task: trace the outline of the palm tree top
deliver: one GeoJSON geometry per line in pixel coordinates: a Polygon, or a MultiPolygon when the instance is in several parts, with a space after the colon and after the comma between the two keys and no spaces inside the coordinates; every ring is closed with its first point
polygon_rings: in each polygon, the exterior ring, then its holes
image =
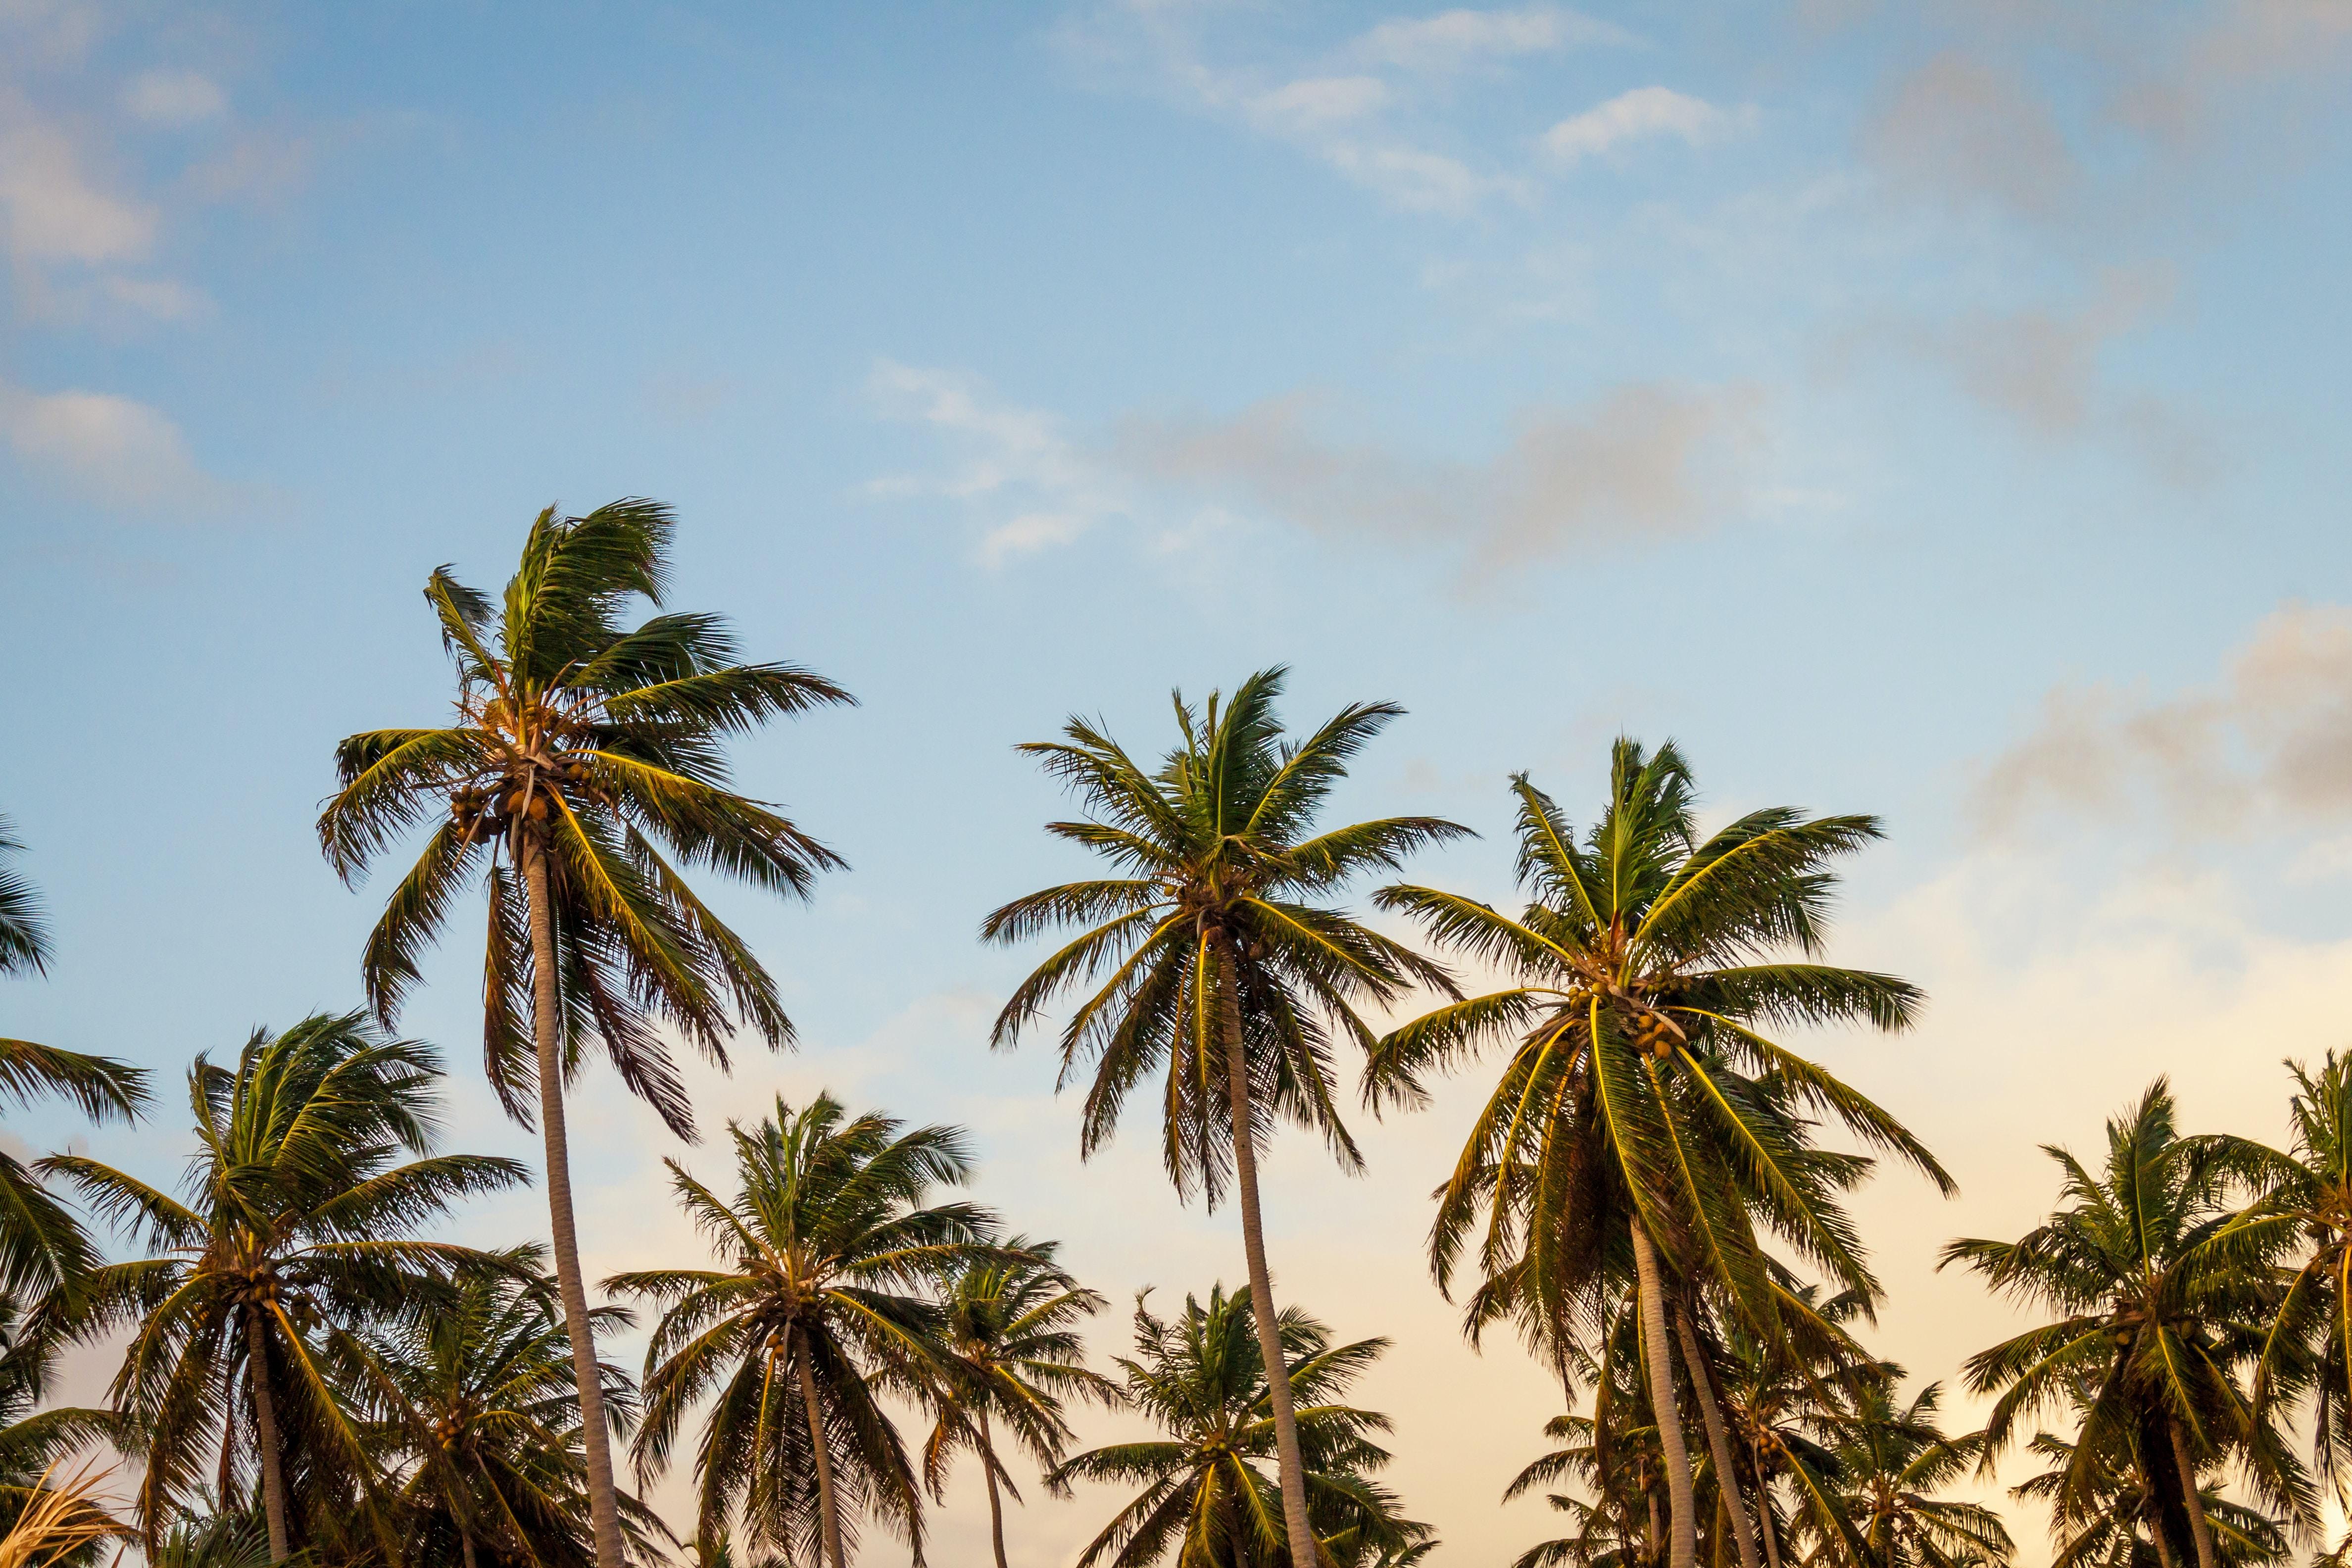
{"type": "Polygon", "coordinates": [[[38,893],[29,879],[6,863],[26,847],[15,836],[12,822],[5,816],[0,816],[0,975],[19,972],[45,973],[49,952],[47,927],[38,893]]]}
{"type": "Polygon", "coordinates": [[[1387,817],[1318,831],[1318,816],[1355,756],[1402,710],[1391,703],[1351,703],[1305,738],[1286,739],[1276,710],[1287,671],[1276,666],[1196,707],[1173,695],[1179,741],[1156,770],[1139,763],[1096,722],[1071,718],[1061,740],[1021,746],[1079,795],[1086,817],[1047,824],[1049,834],[1102,855],[1118,875],[1046,889],[998,908],[982,926],[984,940],[1010,944],[1066,926],[1080,930],[1015,989],[995,1022],[991,1043],[1004,1048],[1061,994],[1105,981],[1079,1004],[1062,1030],[1063,1086],[1097,1063],[1081,1139],[1087,1153],[1108,1141],[1132,1086],[1165,1065],[1192,1089],[1171,1096],[1168,1159],[1180,1190],[1218,1200],[1225,1182],[1229,1110],[1222,1094],[1223,1007],[1236,1001],[1247,1017],[1245,1053],[1259,1058],[1264,1101],[1273,1113],[1321,1131],[1344,1163],[1360,1163],[1337,1111],[1328,1057],[1336,1035],[1369,1048],[1374,1036],[1357,1008],[1391,1001],[1415,984],[1454,992],[1444,968],[1325,901],[1363,874],[1396,870],[1415,849],[1469,835],[1470,829],[1436,816],[1387,817]]]}
{"type": "Polygon", "coordinates": [[[445,927],[454,901],[487,868],[492,908],[485,1045],[489,1077],[510,1116],[530,1121],[530,944],[526,900],[501,856],[521,868],[529,845],[542,845],[558,937],[567,1060],[583,1037],[599,1035],[626,1082],[683,1136],[692,1136],[691,1106],[652,1024],[666,1021],[721,1066],[735,1017],[780,1047],[793,1033],[766,969],[690,888],[679,868],[709,867],[775,892],[805,898],[817,874],[845,862],[768,805],[733,792],[724,742],[774,717],[855,700],[829,679],[789,662],[743,663],[726,623],[712,615],[664,612],[630,626],[623,613],[635,601],[662,608],[675,521],[667,506],[632,498],[575,518],[540,513],[500,602],[436,569],[424,590],[458,679],[453,721],[441,727],[375,730],[347,737],[336,749],[339,791],[324,804],[317,832],[330,863],[352,885],[395,838],[438,821],[366,945],[362,966],[370,1006],[387,1025],[419,978],[418,961],[445,927]]]}

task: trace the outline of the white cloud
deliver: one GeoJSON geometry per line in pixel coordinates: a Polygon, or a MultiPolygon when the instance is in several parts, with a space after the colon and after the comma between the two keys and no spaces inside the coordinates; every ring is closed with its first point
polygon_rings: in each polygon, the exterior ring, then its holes
{"type": "Polygon", "coordinates": [[[1357,41],[1350,52],[1365,58],[1411,70],[1434,72],[1459,69],[1477,61],[1550,52],[1579,44],[1627,43],[1631,36],[1612,25],[1555,6],[1539,5],[1512,9],[1455,9],[1424,18],[1391,20],[1376,26],[1357,41]]]}
{"type": "Polygon", "coordinates": [[[1628,91],[1553,126],[1542,140],[1552,155],[1571,161],[1605,153],[1629,142],[1669,136],[1696,146],[1721,139],[1739,128],[1745,117],[1716,107],[1706,101],[1661,86],[1649,86],[1628,91]]]}
{"type": "Polygon", "coordinates": [[[212,79],[195,71],[157,69],[142,73],[127,83],[121,97],[124,110],[135,119],[164,127],[186,127],[217,118],[227,112],[226,93],[212,79]]]}
{"type": "Polygon", "coordinates": [[[156,233],[157,216],[152,205],[108,192],[89,174],[80,150],[63,131],[0,99],[0,225],[9,254],[20,262],[92,264],[138,258],[148,252],[156,233]]]}
{"type": "Polygon", "coordinates": [[[867,393],[888,417],[926,425],[945,435],[968,455],[962,466],[944,478],[896,477],[869,483],[870,495],[936,495],[971,502],[1010,503],[1015,515],[990,528],[981,542],[980,556],[989,564],[1076,540],[1098,522],[1124,512],[1126,503],[1106,472],[1066,436],[1060,420],[1048,413],[1001,402],[979,378],[959,373],[882,361],[868,376],[867,393]]]}
{"type": "Polygon", "coordinates": [[[223,487],[197,466],[177,425],[155,408],[119,395],[79,390],[38,394],[0,384],[0,435],[27,466],[47,472],[72,489],[108,505],[136,510],[178,507],[209,508],[223,498],[223,487]]]}
{"type": "Polygon", "coordinates": [[[1986,767],[1974,790],[1973,811],[1983,826],[2004,832],[2045,811],[2111,821],[2151,809],[2181,834],[2228,836],[2255,827],[2352,819],[2352,607],[2289,604],[2265,617],[2229,659],[2219,681],[2160,699],[2104,686],[2054,688],[2047,696],[2038,723],[1986,767]]]}

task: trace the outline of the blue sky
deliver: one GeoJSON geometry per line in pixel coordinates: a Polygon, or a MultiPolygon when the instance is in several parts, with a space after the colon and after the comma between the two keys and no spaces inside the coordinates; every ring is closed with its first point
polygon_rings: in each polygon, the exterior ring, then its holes
{"type": "MultiPolygon", "coordinates": [[[[983,1028],[1027,956],[977,946],[979,915],[1069,867],[1036,829],[1062,803],[1010,750],[1083,710],[1145,748],[1167,734],[1165,697],[1287,660],[1300,722],[1362,696],[1411,709],[1349,786],[1347,808],[1445,812],[1487,834],[1415,874],[1507,897],[1505,775],[1523,767],[1581,813],[1613,732],[1680,739],[1722,814],[1769,802],[1883,813],[1892,837],[1856,866],[1839,951],[1920,979],[1937,1005],[1909,1040],[1814,1042],[1943,1151],[1967,1189],[1951,1205],[1890,1176],[1865,1205],[1893,1287],[1883,1342],[1921,1376],[1945,1376],[2007,1318],[1928,1261],[1944,1236],[2021,1226],[2050,1196],[2033,1142],[2084,1139],[2151,1074],[2173,1073],[2194,1122],[2277,1133],[2284,1057],[2339,1045],[2352,962],[2352,630],[2347,562],[2347,13],[2320,0],[2121,8],[1841,4],[1483,11],[1170,1],[1054,7],[177,6],[0,0],[0,616],[9,647],[0,785],[59,931],[54,976],[0,996],[9,1033],[180,1067],[312,1008],[348,1006],[374,896],[338,886],[309,832],[341,734],[437,713],[448,681],[416,589],[437,563],[494,587],[536,510],[647,493],[681,512],[677,602],[733,616],[751,651],[814,664],[864,700],[746,744],[740,775],[851,859],[809,908],[723,900],[783,979],[806,1048],[700,1084],[709,1124],[822,1085],[979,1132],[991,1194],[1024,1227],[1055,1234],[1113,1299],[1240,1275],[1226,1218],[1180,1212],[1138,1135],[1083,1176],[1043,1052],[992,1058],[983,1028]]],[[[1417,1260],[1426,1206],[1475,1086],[1371,1137],[1372,1176],[1349,1184],[1286,1147],[1271,1217],[1286,1285],[1347,1331],[1399,1337],[1371,1394],[1399,1416],[1397,1481],[1465,1562],[1538,1539],[1541,1510],[1492,1506],[1549,1405],[1514,1352],[1465,1352],[1417,1260]]],[[[600,1082],[583,1095],[593,1268],[693,1246],[663,1199],[659,1127],[600,1082]]],[[[457,942],[404,1023],[450,1053],[453,1137],[527,1152],[474,1081],[468,955],[457,942]]],[[[1062,1562],[1104,1512],[1090,1500],[1027,1510],[1015,1561],[1062,1562]]],[[[170,1117],[93,1147],[171,1170],[170,1117]]],[[[530,1199],[467,1220],[485,1237],[534,1225],[530,1199]]],[[[34,1144],[78,1133],[39,1110],[9,1123],[34,1144]]],[[[978,1521],[959,1492],[940,1539],[978,1521]]]]}

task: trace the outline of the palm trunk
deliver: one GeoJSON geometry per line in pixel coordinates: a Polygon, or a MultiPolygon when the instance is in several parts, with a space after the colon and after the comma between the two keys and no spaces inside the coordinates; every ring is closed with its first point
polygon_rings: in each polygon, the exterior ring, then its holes
{"type": "Polygon", "coordinates": [[[2174,1556],[2158,1505],[2155,1489],[2143,1459],[2140,1465],[2140,1489],[2150,1538],[2155,1545],[2161,1568],[2176,1568],[2174,1556]]]}
{"type": "Polygon", "coordinates": [[[829,1568],[846,1568],[831,1458],[815,1379],[807,1351],[807,1334],[803,1331],[796,1345],[790,1347],[810,1433],[818,1488],[822,1545],[829,1568]]]}
{"type": "Polygon", "coordinates": [[[283,1563],[290,1553],[280,1440],[266,1363],[266,1338],[257,1306],[248,1306],[245,1312],[250,1384],[257,1422],[257,1445],[271,1563],[283,1563]]]}
{"type": "Polygon", "coordinates": [[[459,1529],[462,1556],[464,1568],[478,1568],[477,1551],[471,1532],[460,1524],[459,1529]]]}
{"type": "Polygon", "coordinates": [[[1279,1480],[1291,1568],[1318,1568],[1322,1558],[1308,1520],[1303,1456],[1265,1249],[1254,1143],[1254,1112],[1247,1071],[1239,994],[1240,956],[1236,944],[1227,936],[1221,944],[1227,977],[1222,1005],[1235,1172],[1254,1316],[1272,1405],[1276,1442],[1279,1480]]]}
{"type": "Polygon", "coordinates": [[[1665,1466],[1669,1505],[1669,1568],[1696,1568],[1696,1511],[1692,1473],[1676,1403],[1663,1288],[1655,1247],[1637,1215],[1629,1226],[1636,1268],[1644,1353],[1653,1405],[1665,1466]]]}
{"type": "MultiPolygon", "coordinates": [[[[1782,1562],[1777,1540],[1777,1531],[1769,1495],[1759,1478],[1758,1505],[1758,1529],[1761,1538],[1768,1568],[1782,1568],[1782,1562]]],[[[1762,1471],[1759,1464],[1757,1470],[1760,1479],[1762,1471]]]]}
{"type": "Polygon", "coordinates": [[[1712,1373],[1687,1311],[1678,1307],[1674,1315],[1685,1362],[1698,1401],[1717,1476],[1718,1494],[1728,1515],[1741,1568],[1759,1568],[1756,1541],[1741,1495],[1730,1444],[1713,1390],[1712,1373]]]}
{"type": "Polygon", "coordinates": [[[996,1462],[989,1424],[985,1410],[981,1410],[978,1416],[984,1476],[986,1481],[992,1543],[996,1568],[1008,1568],[996,1462]]]}
{"type": "Polygon", "coordinates": [[[2178,1421],[2168,1417],[2167,1424],[2180,1479],[2184,1501],[2200,1568],[2216,1568],[2215,1548],[2198,1485],[2196,1467],[2189,1451],[2185,1434],[2178,1421]]]}
{"type": "Polygon", "coordinates": [[[624,1550],[598,1362],[579,1258],[568,1158],[558,963],[544,837],[527,825],[520,836],[527,887],[533,962],[534,1038],[554,1262],[572,1359],[579,1402],[597,1568],[623,1568],[624,1550]]]}

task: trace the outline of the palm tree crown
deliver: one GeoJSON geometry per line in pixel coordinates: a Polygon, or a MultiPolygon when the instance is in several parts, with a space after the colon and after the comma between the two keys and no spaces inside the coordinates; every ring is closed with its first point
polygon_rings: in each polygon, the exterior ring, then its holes
{"type": "Polygon", "coordinates": [[[393,896],[364,950],[368,1001],[387,1023],[419,974],[415,964],[476,875],[485,873],[490,905],[485,1070],[509,1112],[529,1125],[532,1079],[530,916],[514,870],[541,847],[553,910],[567,1059],[584,1038],[599,1038],[625,1083],[683,1136],[691,1136],[691,1107],[651,1023],[667,1022],[722,1064],[731,1008],[773,1046],[793,1033],[765,968],[693,893],[677,865],[713,867],[774,891],[801,895],[837,858],[770,807],[730,792],[723,742],[773,717],[853,700],[825,679],[787,663],[741,664],[725,624],[708,614],[664,614],[626,627],[620,614],[633,599],[662,605],[674,520],[664,506],[628,500],[576,518],[538,517],[500,605],[437,568],[425,588],[459,679],[454,724],[353,734],[337,747],[338,790],[319,819],[320,840],[339,874],[352,881],[394,837],[438,816],[422,855],[393,896]]]}
{"type": "Polygon", "coordinates": [[[140,1526],[152,1545],[206,1479],[259,1478],[275,1560],[289,1555],[294,1533],[338,1535],[352,1522],[346,1510],[373,1471],[363,1435],[333,1384],[332,1343],[358,1324],[428,1311],[451,1268],[490,1263],[472,1248],[412,1238],[458,1197],[522,1184],[527,1173],[510,1159],[432,1153],[439,1065],[428,1047],[383,1037],[355,1015],[311,1016],[277,1035],[256,1030],[230,1068],[199,1056],[188,1077],[198,1148],[180,1200],[93,1159],[52,1155],[42,1167],[72,1182],[105,1219],[143,1232],[152,1256],[94,1269],[71,1326],[85,1338],[128,1329],[131,1340],[113,1390],[117,1409],[136,1422],[149,1447],[137,1500],[140,1526]]]}
{"type": "Polygon", "coordinates": [[[707,1395],[715,1399],[697,1457],[698,1535],[844,1568],[858,1515],[882,1520],[922,1555],[923,1533],[918,1480],[880,1393],[917,1394],[941,1371],[941,1314],[929,1288],[955,1272],[999,1256],[991,1213],[965,1201],[932,1202],[935,1188],[966,1182],[971,1163],[961,1131],[935,1126],[908,1130],[881,1113],[854,1116],[823,1094],[797,1113],[782,1101],[756,1126],[730,1123],[739,1193],[730,1205],[671,1161],[672,1185],[683,1207],[731,1267],[714,1270],[662,1269],[614,1276],[606,1289],[649,1297],[666,1308],[647,1348],[644,1421],[635,1445],[639,1474],[649,1477],[667,1465],[686,1415],[707,1395]]]}
{"type": "MultiPolygon", "coordinates": [[[[1173,1552],[1179,1568],[1287,1568],[1290,1560],[1277,1482],[1263,1468],[1275,1450],[1272,1394],[1245,1291],[1228,1296],[1220,1285],[1204,1302],[1189,1294],[1180,1315],[1165,1320],[1149,1310],[1147,1290],[1137,1299],[1132,1354],[1118,1359],[1128,1404],[1160,1425],[1167,1437],[1094,1448],[1066,1460],[1053,1479],[1140,1485],[1143,1489],[1081,1552],[1077,1568],[1148,1568],[1173,1552]]],[[[1378,1553],[1409,1548],[1429,1536],[1428,1527],[1402,1518],[1391,1493],[1370,1479],[1390,1458],[1372,1439],[1390,1427],[1386,1416],[1338,1402],[1389,1345],[1384,1338],[1335,1345],[1328,1328],[1295,1307],[1281,1313],[1284,1355],[1307,1467],[1307,1500],[1319,1550],[1342,1564],[1376,1561],[1378,1553]]]]}

